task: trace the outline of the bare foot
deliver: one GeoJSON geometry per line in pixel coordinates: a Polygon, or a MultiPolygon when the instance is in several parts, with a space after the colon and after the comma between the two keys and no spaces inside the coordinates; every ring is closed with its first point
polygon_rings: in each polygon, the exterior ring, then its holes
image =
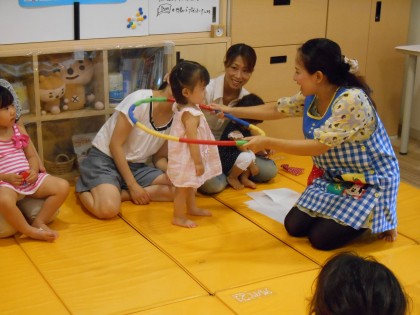
{"type": "Polygon", "coordinates": [[[258,174],[259,172],[259,168],[255,163],[251,163],[249,166],[249,170],[252,176],[254,176],[258,174]]]}
{"type": "Polygon", "coordinates": [[[30,230],[25,234],[29,237],[34,239],[41,240],[45,241],[52,242],[58,238],[58,233],[55,231],[48,228],[48,230],[44,230],[43,228],[31,227],[30,226],[30,230]]]}
{"type": "Polygon", "coordinates": [[[390,230],[380,233],[378,236],[379,239],[382,239],[388,242],[392,242],[396,240],[397,234],[397,230],[395,229],[391,229],[393,230],[390,230]]]}
{"type": "Polygon", "coordinates": [[[253,189],[256,189],[256,184],[247,177],[245,176],[241,176],[240,179],[241,183],[246,187],[253,189]]]}
{"type": "Polygon", "coordinates": [[[187,211],[189,215],[198,216],[212,216],[212,213],[208,210],[206,209],[196,208],[194,209],[190,209],[187,211]]]}
{"type": "Polygon", "coordinates": [[[243,186],[240,181],[239,182],[238,178],[233,177],[229,176],[227,178],[227,182],[228,182],[230,186],[236,190],[239,190],[244,188],[244,184],[243,186]]]}
{"type": "Polygon", "coordinates": [[[174,217],[172,221],[172,224],[183,227],[190,228],[194,228],[198,226],[195,222],[185,217],[174,217]]]}

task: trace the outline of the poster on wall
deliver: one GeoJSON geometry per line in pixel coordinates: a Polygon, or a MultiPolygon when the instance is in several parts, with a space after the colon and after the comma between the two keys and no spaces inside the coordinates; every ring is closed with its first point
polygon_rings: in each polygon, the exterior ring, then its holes
{"type": "Polygon", "coordinates": [[[219,9],[219,0],[149,0],[149,34],[158,34],[211,31],[211,24],[218,23],[219,9]]]}
{"type": "Polygon", "coordinates": [[[78,2],[81,4],[94,4],[115,3],[122,3],[126,1],[127,0],[19,0],[19,5],[23,7],[44,7],[48,6],[67,5],[71,5],[76,2],[78,2]]]}
{"type": "Polygon", "coordinates": [[[120,37],[143,36],[149,35],[149,27],[148,10],[149,0],[127,0],[123,3],[87,5],[81,5],[80,10],[80,39],[120,37]]]}

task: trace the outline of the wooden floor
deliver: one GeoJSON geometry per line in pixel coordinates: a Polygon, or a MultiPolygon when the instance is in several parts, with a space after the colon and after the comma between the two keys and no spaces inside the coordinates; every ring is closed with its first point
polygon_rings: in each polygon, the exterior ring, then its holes
{"type": "MultiPolygon", "coordinates": [[[[251,190],[236,191],[228,189],[213,197],[199,195],[197,199],[199,207],[211,209],[213,216],[197,218],[198,228],[193,229],[180,228],[171,224],[172,202],[152,203],[146,206],[136,206],[129,202],[123,203],[120,216],[112,220],[97,220],[82,210],[73,188],[55,221],[50,225],[61,234],[55,243],[40,242],[17,236],[13,238],[0,239],[0,314],[76,314],[98,315],[117,314],[205,314],[265,314],[306,314],[313,283],[322,265],[333,254],[343,250],[355,251],[363,256],[371,255],[394,271],[412,300],[411,314],[420,314],[420,210],[420,189],[402,181],[398,197],[399,234],[396,242],[388,243],[366,235],[340,250],[326,252],[313,249],[305,238],[289,237],[282,224],[248,208],[244,202],[250,199],[245,193],[251,190]]],[[[311,168],[311,160],[305,157],[282,156],[276,156],[276,163],[304,168],[304,175],[295,176],[283,171],[270,183],[258,185],[257,190],[288,188],[300,192],[305,188],[306,178],[311,168]]]]}
{"type": "Polygon", "coordinates": [[[401,174],[401,180],[411,184],[419,188],[420,188],[420,139],[410,139],[409,144],[408,150],[408,154],[404,155],[399,153],[399,139],[392,142],[399,161],[400,170],[401,174]]]}

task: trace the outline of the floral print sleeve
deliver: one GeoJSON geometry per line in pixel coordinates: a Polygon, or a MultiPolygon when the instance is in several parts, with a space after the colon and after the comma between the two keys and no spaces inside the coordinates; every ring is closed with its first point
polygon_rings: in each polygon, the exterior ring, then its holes
{"type": "Polygon", "coordinates": [[[363,141],[369,138],[376,129],[376,117],[375,112],[367,96],[362,90],[354,88],[355,89],[349,89],[340,95],[331,106],[331,117],[327,119],[324,125],[314,131],[314,138],[329,146],[338,146],[344,142],[363,141]]]}
{"type": "Polygon", "coordinates": [[[277,100],[277,110],[282,113],[286,115],[291,117],[296,116],[302,116],[304,108],[305,96],[303,96],[299,91],[299,93],[291,97],[283,97],[277,100]]]}

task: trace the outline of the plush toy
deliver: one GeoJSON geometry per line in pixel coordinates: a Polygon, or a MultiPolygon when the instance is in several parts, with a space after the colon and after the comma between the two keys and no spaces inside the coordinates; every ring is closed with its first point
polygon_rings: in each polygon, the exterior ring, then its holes
{"type": "Polygon", "coordinates": [[[48,76],[44,75],[40,75],[39,80],[39,88],[41,104],[42,104],[43,111],[53,113],[51,114],[56,114],[60,113],[60,106],[61,100],[65,93],[66,89],[66,85],[61,73],[55,72],[48,76]]]}
{"type": "Polygon", "coordinates": [[[63,109],[68,110],[78,110],[84,108],[86,104],[91,103],[95,100],[95,96],[92,94],[86,95],[86,87],[90,82],[93,78],[94,70],[93,64],[91,60],[87,58],[82,59],[84,60],[73,60],[70,64],[64,63],[65,67],[64,74],[66,85],[66,89],[63,109]]]}

